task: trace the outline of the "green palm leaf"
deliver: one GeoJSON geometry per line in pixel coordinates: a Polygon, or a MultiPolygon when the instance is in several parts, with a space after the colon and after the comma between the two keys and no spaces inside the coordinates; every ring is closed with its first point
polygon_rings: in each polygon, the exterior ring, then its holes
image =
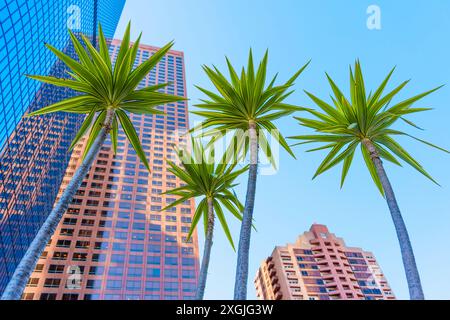
{"type": "Polygon", "coordinates": [[[202,216],[206,225],[208,220],[208,211],[207,200],[210,199],[214,202],[214,212],[219,220],[230,243],[234,250],[234,245],[223,208],[224,208],[238,219],[242,220],[241,213],[243,206],[234,193],[231,193],[231,189],[236,185],[234,181],[242,174],[248,170],[248,167],[236,169],[237,164],[228,164],[224,163],[216,164],[212,161],[213,151],[210,157],[207,151],[203,145],[195,139],[191,139],[192,151],[185,149],[176,149],[179,160],[182,164],[182,167],[169,160],[167,162],[169,166],[169,171],[181,180],[184,186],[168,190],[165,194],[181,197],[161,210],[166,210],[175,206],[187,200],[195,198],[201,198],[193,219],[188,237],[189,240],[191,236],[202,216]]]}
{"type": "Polygon", "coordinates": [[[144,88],[137,90],[138,85],[166,54],[173,45],[172,41],[159,50],[149,59],[133,70],[133,66],[137,56],[140,38],[130,47],[130,24],[128,24],[114,67],[109,54],[108,46],[101,26],[99,26],[99,49],[94,48],[87,37],[83,35],[78,36],[69,31],[72,42],[78,59],[72,58],[50,45],[46,45],[68,68],[72,79],[67,79],[33,75],[27,76],[32,79],[57,86],[70,88],[82,94],[81,95],[64,100],[31,113],[27,116],[37,116],[55,112],[66,112],[84,114],[88,115],[71,145],[72,149],[87,132],[89,134],[84,154],[85,156],[97,137],[102,127],[106,128],[110,134],[114,152],[117,152],[117,141],[120,124],[134,149],[145,166],[151,170],[137,134],[129,118],[127,113],[146,114],[164,114],[155,107],[169,103],[185,100],[185,98],[159,92],[159,90],[167,86],[167,84],[144,88]],[[113,113],[109,123],[105,123],[107,110],[113,113]]]}
{"type": "Polygon", "coordinates": [[[313,118],[295,117],[302,126],[315,130],[316,134],[294,136],[289,138],[300,141],[297,145],[316,143],[321,145],[308,151],[316,151],[330,149],[317,170],[314,178],[342,162],[341,188],[344,183],[354,158],[356,147],[360,145],[366,165],[378,189],[383,193],[382,187],[369,154],[365,146],[365,142],[370,141],[375,147],[379,157],[400,166],[399,159],[405,162],[434,182],[436,182],[425,170],[394,138],[400,135],[405,136],[447,153],[450,151],[406,133],[392,129],[399,119],[416,128],[421,128],[405,117],[411,114],[430,110],[430,108],[412,108],[415,103],[439,89],[440,87],[430,90],[390,106],[391,102],[406,85],[408,81],[402,83],[383,96],[384,92],[395,69],[391,70],[377,89],[367,96],[361,64],[357,60],[354,69],[350,68],[350,99],[346,98],[342,91],[328,74],[326,75],[334,96],[330,104],[310,93],[306,92],[319,109],[306,108],[302,110],[310,114],[313,118]],[[345,147],[345,151],[340,151],[345,147]]]}
{"type": "MultiPolygon", "coordinates": [[[[250,50],[248,60],[247,67],[242,69],[239,74],[226,57],[229,79],[215,67],[204,66],[203,69],[218,93],[199,87],[196,87],[207,97],[195,106],[200,110],[191,112],[204,118],[202,124],[192,128],[191,132],[198,133],[203,136],[214,135],[214,142],[223,137],[223,132],[236,131],[248,132],[251,123],[255,123],[258,135],[262,137],[264,129],[270,133],[277,132],[275,139],[290,155],[295,156],[274,123],[278,119],[288,116],[295,112],[303,109],[303,108],[283,103],[292,92],[292,87],[295,81],[310,63],[308,62],[301,68],[284,84],[275,87],[276,76],[266,87],[268,56],[267,50],[259,65],[255,67],[252,50],[250,50]],[[200,133],[200,129],[205,130],[200,133]]],[[[236,160],[247,156],[248,150],[245,140],[247,136],[238,134],[234,136],[237,141],[236,145],[241,146],[235,149],[241,154],[223,155],[229,160],[236,160]]],[[[264,154],[274,166],[275,160],[269,146],[264,154]]],[[[226,153],[231,152],[229,147],[226,153]]],[[[263,138],[263,144],[267,141],[263,138]]]]}

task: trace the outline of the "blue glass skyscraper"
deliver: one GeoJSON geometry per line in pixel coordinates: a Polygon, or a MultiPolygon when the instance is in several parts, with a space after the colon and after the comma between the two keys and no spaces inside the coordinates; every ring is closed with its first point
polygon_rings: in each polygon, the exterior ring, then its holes
{"type": "Polygon", "coordinates": [[[43,44],[48,43],[70,55],[74,54],[69,39],[68,28],[75,33],[83,33],[96,42],[97,26],[100,22],[108,39],[113,37],[126,0],[0,0],[0,293],[2,292],[14,270],[40,226],[51,210],[70,157],[68,149],[83,119],[81,116],[60,113],[32,119],[23,118],[24,114],[75,95],[73,91],[48,85],[42,85],[35,81],[25,78],[26,74],[52,75],[58,77],[66,77],[66,69],[43,44]]]}

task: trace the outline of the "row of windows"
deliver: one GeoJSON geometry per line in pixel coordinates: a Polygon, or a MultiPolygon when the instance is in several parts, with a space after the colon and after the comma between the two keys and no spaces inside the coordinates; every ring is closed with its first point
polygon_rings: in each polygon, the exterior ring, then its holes
{"type": "MultiPolygon", "coordinates": [[[[144,275],[148,278],[160,278],[162,275],[161,269],[157,267],[147,267],[145,270],[141,267],[127,267],[126,269],[122,266],[109,267],[107,274],[109,276],[116,277],[125,275],[131,277],[140,277],[144,275]]],[[[180,273],[178,268],[171,267],[164,267],[164,277],[169,278],[176,278],[180,277],[183,279],[196,279],[196,271],[188,266],[189,269],[183,268],[180,273]]],[[[67,273],[83,275],[87,274],[91,276],[104,276],[106,268],[103,266],[90,266],[88,270],[86,266],[71,266],[67,273]]],[[[66,267],[63,265],[55,265],[51,264],[48,269],[48,274],[64,274],[66,267]]],[[[35,271],[37,273],[42,273],[44,269],[44,264],[37,264],[35,271]]],[[[40,278],[35,278],[29,282],[30,286],[37,286],[40,278]]]]}
{"type": "MultiPolygon", "coordinates": [[[[143,231],[147,230],[151,231],[160,232],[162,231],[162,226],[158,224],[152,224],[146,225],[145,223],[135,222],[130,227],[130,223],[127,221],[117,221],[114,227],[115,229],[143,231]]],[[[69,228],[64,228],[60,230],[60,235],[67,236],[73,236],[75,229],[69,228]]],[[[105,221],[103,220],[99,222],[98,226],[105,229],[112,228],[112,221],[105,221]]],[[[173,225],[165,225],[165,232],[177,232],[177,226],[173,225]]],[[[87,235],[92,236],[92,232],[88,232],[91,231],[86,229],[82,229],[78,231],[78,236],[85,236],[87,235]]],[[[181,226],[181,233],[188,233],[190,228],[189,226],[181,226]]],[[[94,222],[89,222],[86,220],[83,226],[94,227],[94,222]]],[[[66,218],[64,222],[68,221],[66,218]]]]}
{"type": "MultiPolygon", "coordinates": [[[[162,290],[168,292],[178,291],[181,289],[185,292],[195,292],[196,288],[196,284],[189,282],[185,282],[181,283],[177,282],[167,282],[155,281],[125,280],[127,281],[119,280],[106,280],[104,288],[112,291],[124,289],[128,291],[139,291],[143,290],[148,291],[155,291],[159,292],[162,290]]],[[[60,288],[63,283],[63,280],[58,278],[46,278],[42,287],[47,288],[60,288]]],[[[86,289],[95,290],[102,290],[103,285],[101,280],[88,280],[85,287],[86,289]]],[[[32,278],[28,283],[27,287],[37,287],[40,278],[32,278]]]]}
{"type": "MultiPolygon", "coordinates": [[[[99,212],[102,218],[107,218],[124,219],[129,220],[133,217],[133,220],[144,220],[157,221],[162,221],[162,214],[147,214],[136,212],[132,213],[128,211],[117,211],[112,210],[106,211],[99,211],[95,209],[83,209],[83,215],[90,217],[96,216],[99,212]]],[[[178,222],[177,216],[173,215],[169,215],[165,214],[165,222],[178,222]]],[[[70,215],[79,215],[81,210],[78,208],[72,208],[74,207],[68,209],[67,213],[70,215]]],[[[181,216],[180,219],[181,223],[191,223],[192,219],[190,216],[181,216]]],[[[184,211],[182,207],[181,212],[186,214],[190,212],[187,207],[184,211]]],[[[90,225],[91,224],[90,219],[86,219],[85,224],[90,225]]],[[[106,226],[106,220],[101,220],[98,225],[105,223],[106,226]]],[[[70,222],[72,218],[67,218],[70,222]]],[[[83,218],[82,225],[84,219],[83,218]]]]}
{"type": "MultiPolygon", "coordinates": [[[[162,238],[161,233],[154,234],[149,232],[149,234],[145,233],[132,232],[132,233],[127,232],[115,231],[113,234],[114,239],[119,240],[127,240],[142,241],[161,242],[162,238]]],[[[78,238],[90,238],[94,236],[94,232],[91,230],[81,229],[83,230],[79,230],[77,234],[78,238]]],[[[108,231],[97,231],[95,234],[96,238],[106,239],[111,237],[112,234],[108,231]]],[[[74,237],[74,230],[72,229],[64,228],[60,230],[60,236],[74,237]]],[[[165,235],[164,239],[166,243],[177,243],[177,237],[170,235],[165,235]]],[[[187,237],[182,237],[182,243],[191,243],[193,239],[187,240],[187,237]]]]}
{"type": "MultiPolygon", "coordinates": [[[[80,240],[74,241],[61,239],[57,241],[56,246],[58,248],[70,248],[73,243],[75,243],[74,248],[79,249],[91,249],[91,241],[80,240]]],[[[121,251],[140,252],[144,252],[144,244],[136,243],[131,243],[127,248],[127,244],[122,242],[112,242],[112,251],[121,251]]],[[[94,250],[108,250],[110,246],[110,242],[94,242],[93,245],[94,250]]],[[[166,245],[163,252],[170,254],[176,254],[179,250],[179,246],[166,245]]],[[[161,253],[161,245],[148,244],[147,252],[154,253],[161,253]]],[[[181,251],[183,255],[193,255],[193,247],[182,247],[181,251]]]]}
{"type": "MultiPolygon", "coordinates": [[[[181,297],[172,293],[168,293],[164,295],[156,294],[146,294],[142,296],[134,294],[105,294],[102,299],[100,294],[84,294],[84,300],[135,300],[178,300],[180,299],[185,300],[189,300],[193,298],[191,293],[184,293],[181,297]]],[[[52,300],[57,300],[57,294],[53,293],[41,293],[39,300],[49,301],[52,300]]],[[[80,294],[63,294],[61,298],[64,301],[75,301],[80,299],[80,294]]],[[[35,296],[35,293],[25,293],[23,297],[24,300],[34,300],[35,296]]]]}
{"type": "MultiPolygon", "coordinates": [[[[100,220],[96,225],[102,228],[112,228],[112,220],[100,220]]],[[[81,226],[94,227],[96,224],[96,220],[90,219],[82,219],[80,224],[81,226]]],[[[128,221],[120,221],[120,220],[116,222],[115,228],[128,229],[130,224],[128,221]]],[[[63,225],[77,225],[79,220],[75,218],[64,218],[63,225]]],[[[136,222],[137,223],[133,223],[133,229],[145,230],[144,223],[140,223],[136,222]]],[[[161,221],[161,215],[152,215],[150,220],[155,221],[161,221]]],[[[184,223],[190,223],[191,219],[190,217],[182,217],[181,221],[184,223]]],[[[122,219],[130,219],[130,213],[124,212],[123,211],[125,218],[122,219]]],[[[175,222],[170,218],[168,218],[173,216],[167,216],[166,220],[169,222],[175,222]]],[[[151,224],[150,228],[158,228],[160,232],[160,227],[155,227],[155,224],[151,224]]],[[[135,220],[145,220],[145,214],[143,218],[138,218],[135,220]]]]}
{"type": "MultiPolygon", "coordinates": [[[[195,258],[181,257],[181,261],[176,257],[166,256],[162,261],[161,256],[147,256],[145,260],[143,254],[137,255],[131,255],[112,253],[108,262],[123,264],[126,262],[129,264],[137,264],[141,265],[145,263],[149,265],[160,265],[163,260],[165,265],[176,266],[180,264],[185,267],[191,267],[195,266],[195,258]]],[[[54,252],[51,260],[58,261],[64,261],[68,260],[69,254],[68,252],[54,252]]],[[[79,253],[76,252],[72,254],[71,261],[88,261],[89,253],[79,253]]],[[[106,254],[92,254],[90,261],[95,262],[106,262],[108,255],[106,254]]],[[[149,246],[148,251],[152,253],[158,253],[150,251],[154,249],[149,246]]]]}

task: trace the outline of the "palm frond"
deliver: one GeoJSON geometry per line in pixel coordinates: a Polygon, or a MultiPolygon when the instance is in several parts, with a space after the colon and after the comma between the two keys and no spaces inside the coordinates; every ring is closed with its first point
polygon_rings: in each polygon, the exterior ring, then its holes
{"type": "Polygon", "coordinates": [[[235,180],[249,168],[245,167],[237,170],[235,164],[220,163],[214,164],[214,151],[209,153],[201,142],[197,139],[191,138],[191,150],[176,148],[178,158],[182,165],[181,167],[168,159],[169,171],[180,179],[184,185],[180,187],[168,190],[165,194],[181,197],[162,210],[168,209],[186,201],[197,197],[202,199],[199,204],[193,218],[189,238],[203,215],[205,223],[207,223],[208,210],[207,205],[208,198],[212,200],[214,204],[214,213],[218,218],[230,243],[234,250],[234,245],[222,206],[226,209],[234,216],[239,219],[243,206],[235,194],[233,194],[229,191],[236,185],[235,180]]]}
{"type": "Polygon", "coordinates": [[[354,68],[350,67],[350,91],[348,99],[330,76],[326,74],[327,79],[333,93],[332,105],[308,92],[306,93],[319,109],[306,108],[302,109],[313,118],[296,117],[301,126],[314,130],[316,134],[294,136],[289,138],[300,141],[297,145],[318,143],[320,145],[307,151],[311,152],[330,149],[316,171],[315,177],[330,169],[342,161],[341,188],[343,185],[353,161],[357,145],[361,144],[362,153],[367,167],[378,189],[383,193],[382,187],[366,147],[362,142],[367,139],[374,145],[380,157],[397,165],[401,165],[400,160],[405,162],[434,182],[437,183],[410,154],[393,139],[394,136],[403,135],[449,154],[449,151],[412,135],[392,129],[399,119],[416,129],[422,129],[406,117],[411,114],[431,110],[430,108],[413,108],[413,105],[430,94],[442,87],[438,87],[391,105],[393,100],[409,81],[405,81],[383,96],[384,92],[395,69],[394,67],[384,79],[377,89],[370,94],[366,93],[365,83],[360,62],[356,60],[354,68]]]}
{"type": "Polygon", "coordinates": [[[131,123],[127,113],[144,114],[165,114],[155,108],[158,106],[184,100],[185,98],[159,92],[159,90],[167,86],[167,83],[142,89],[137,89],[138,85],[166,54],[173,45],[173,41],[167,44],[159,50],[149,59],[133,70],[140,42],[140,36],[134,44],[130,46],[130,24],[128,24],[114,66],[111,60],[106,40],[101,26],[99,26],[99,49],[97,50],[84,35],[76,35],[69,30],[70,37],[79,61],[72,58],[50,45],[46,45],[68,68],[72,79],[67,79],[35,75],[28,75],[29,78],[53,85],[72,89],[82,94],[71,98],[66,99],[31,113],[27,116],[37,116],[57,112],[68,112],[88,115],[71,145],[72,149],[85,133],[89,133],[85,150],[85,155],[96,138],[102,126],[106,127],[110,133],[114,151],[116,153],[118,133],[120,124],[133,147],[144,165],[151,170],[137,134],[131,123]],[[110,124],[104,124],[107,109],[114,112],[110,124]]]}
{"type": "MultiPolygon", "coordinates": [[[[206,66],[202,67],[217,92],[197,87],[206,97],[196,107],[201,110],[190,112],[204,118],[204,122],[190,131],[197,134],[201,129],[206,130],[215,129],[219,132],[240,131],[247,132],[251,123],[256,123],[258,135],[261,135],[263,130],[270,128],[269,134],[273,134],[272,129],[278,132],[276,139],[290,155],[295,156],[273,122],[287,116],[303,108],[283,102],[293,92],[292,88],[296,80],[308,66],[310,61],[301,68],[285,83],[279,86],[275,85],[276,77],[266,86],[268,59],[268,51],[256,67],[252,50],[250,50],[246,68],[242,68],[240,74],[227,57],[226,60],[229,77],[227,78],[218,68],[206,66]]],[[[227,159],[240,159],[247,156],[249,148],[238,148],[239,154],[227,159]]],[[[270,149],[266,148],[266,156],[274,166],[275,164],[270,149]]],[[[244,135],[237,135],[235,139],[245,139],[244,135]]],[[[238,141],[238,145],[243,146],[247,144],[243,141],[238,141]]],[[[214,140],[218,140],[221,136],[216,136],[214,140]]]]}

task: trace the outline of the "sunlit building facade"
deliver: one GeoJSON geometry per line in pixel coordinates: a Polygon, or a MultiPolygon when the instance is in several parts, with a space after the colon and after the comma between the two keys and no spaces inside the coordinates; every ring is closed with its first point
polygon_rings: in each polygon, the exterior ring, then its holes
{"type": "MultiPolygon", "coordinates": [[[[169,210],[161,212],[164,207],[177,199],[161,194],[166,190],[180,186],[180,181],[167,170],[166,159],[176,159],[172,145],[186,145],[188,138],[181,136],[189,129],[187,102],[179,102],[157,107],[166,112],[166,116],[156,115],[131,115],[131,119],[139,135],[151,166],[151,174],[144,166],[127,140],[123,130],[119,132],[118,155],[113,154],[109,139],[105,144],[42,256],[25,290],[24,299],[56,300],[125,300],[190,299],[194,297],[198,276],[198,242],[196,233],[188,243],[187,236],[194,211],[194,201],[189,201],[169,210]]],[[[141,88],[152,85],[171,82],[171,86],[161,89],[167,93],[186,96],[183,52],[170,51],[140,85],[141,88]]],[[[75,148],[60,191],[64,190],[81,161],[80,157],[85,146],[84,139],[75,148]]],[[[156,48],[141,44],[135,66],[146,60],[155,52],[156,48]]],[[[120,41],[113,40],[110,53],[115,60],[120,46],[120,41]]]]}
{"type": "Polygon", "coordinates": [[[323,225],[314,224],[309,231],[299,236],[295,243],[284,246],[276,247],[270,256],[262,262],[254,281],[258,299],[265,300],[391,300],[395,297],[384,275],[373,254],[359,248],[347,247],[342,239],[329,232],[328,228],[323,225]]]}
{"type": "Polygon", "coordinates": [[[96,42],[97,24],[101,23],[107,37],[112,38],[126,0],[0,0],[0,204],[0,294],[4,289],[12,274],[36,233],[51,210],[70,158],[69,146],[83,120],[82,116],[63,114],[56,114],[30,119],[22,117],[25,113],[36,110],[74,95],[73,91],[40,83],[26,78],[26,74],[51,75],[58,77],[67,77],[66,68],[43,44],[48,43],[74,57],[73,49],[70,43],[68,29],[72,30],[75,34],[83,33],[96,42]]]}

